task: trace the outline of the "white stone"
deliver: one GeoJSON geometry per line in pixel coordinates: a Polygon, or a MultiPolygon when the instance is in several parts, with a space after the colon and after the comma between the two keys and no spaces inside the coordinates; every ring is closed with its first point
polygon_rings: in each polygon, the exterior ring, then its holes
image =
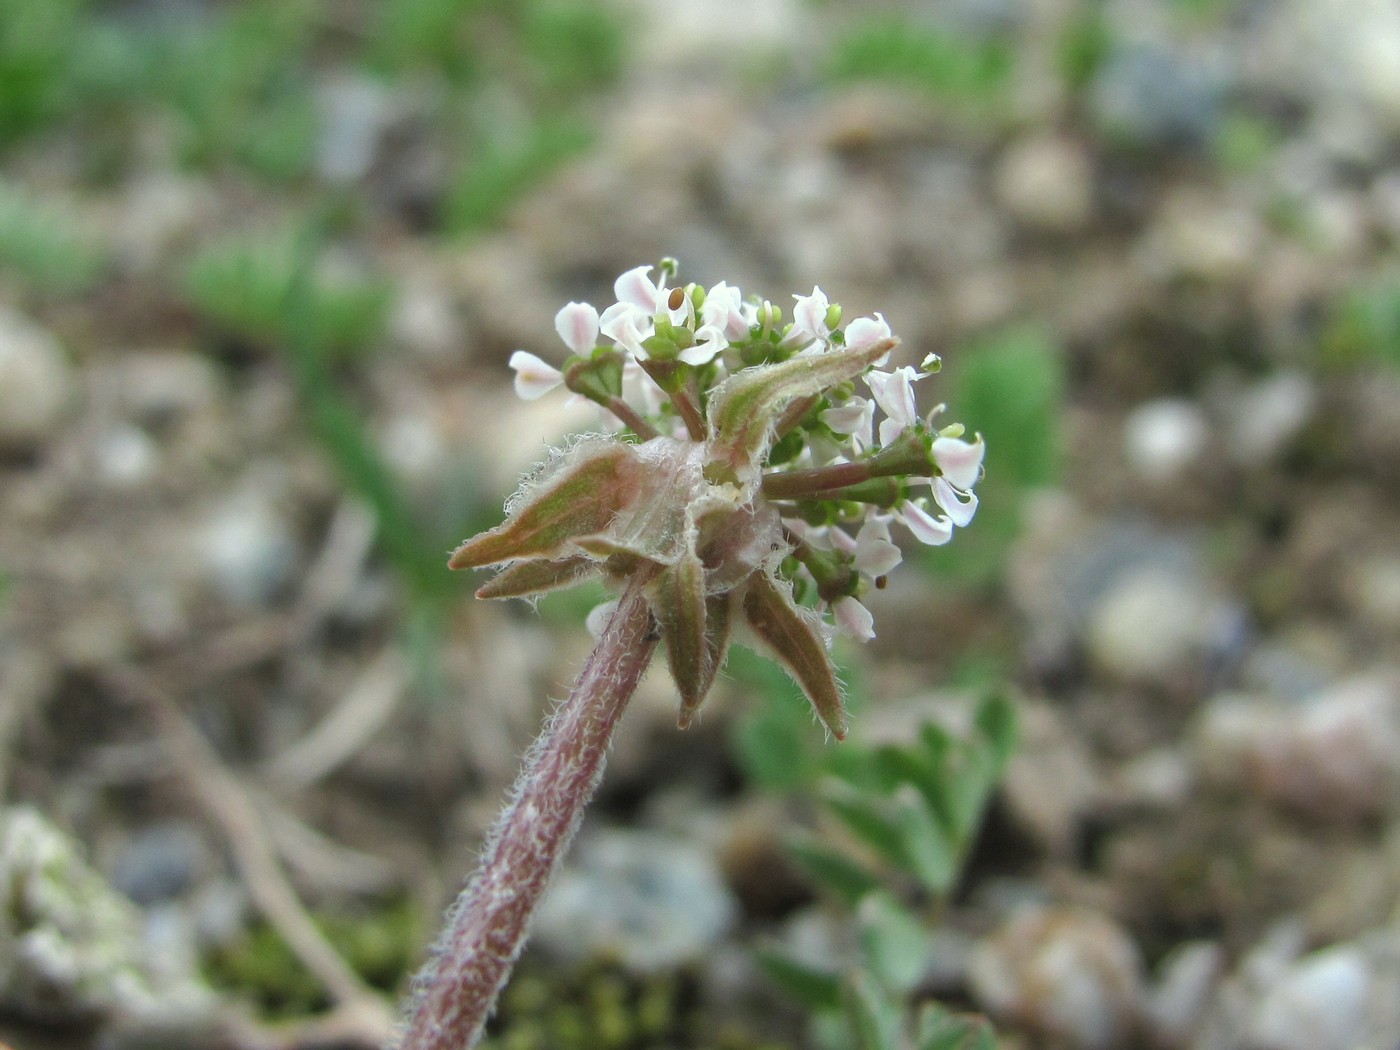
{"type": "Polygon", "coordinates": [[[1212,700],[1201,716],[1196,733],[1198,755],[1204,775],[1216,783],[1248,790],[1260,798],[1328,820],[1362,820],[1400,809],[1400,687],[1392,674],[1350,678],[1297,704],[1254,697],[1226,695],[1212,700]]]}
{"type": "Polygon", "coordinates": [[[1094,911],[1060,906],[1028,906],[1017,912],[997,933],[974,946],[968,974],[977,1003],[998,1017],[1029,1028],[1037,1033],[1084,1050],[1103,1050],[1122,1045],[1136,1022],[1142,993],[1141,962],[1135,945],[1115,922],[1094,911]]]}
{"type": "Polygon", "coordinates": [[[536,942],[569,959],[611,954],[637,972],[645,973],[696,961],[724,936],[736,917],[737,906],[710,853],[685,840],[653,832],[610,831],[593,833],[582,841],[545,896],[533,922],[532,932],[536,942]]]}
{"type": "Polygon", "coordinates": [[[115,488],[135,487],[150,480],[155,474],[159,459],[158,449],[149,436],[139,427],[118,424],[99,438],[95,452],[97,473],[104,482],[115,488]]]}
{"type": "Polygon", "coordinates": [[[1176,947],[1162,964],[1160,978],[1147,997],[1144,1014],[1159,1044],[1167,1046],[1186,1046],[1204,1015],[1212,995],[1223,975],[1225,959],[1223,948],[1213,942],[1189,942],[1176,947]]]}
{"type": "Polygon", "coordinates": [[[252,486],[222,502],[196,536],[197,555],[201,558],[216,589],[226,600],[238,605],[253,606],[266,602],[287,581],[296,562],[297,544],[286,523],[266,494],[252,486]]]}
{"type": "Polygon", "coordinates": [[[1209,427],[1200,406],[1190,400],[1165,398],[1144,403],[1133,410],[1124,422],[1123,434],[1124,452],[1130,466],[1144,479],[1155,483],[1176,479],[1198,462],[1209,440],[1209,427]]]}
{"type": "Polygon", "coordinates": [[[1137,680],[1159,680],[1208,650],[1226,627],[1230,609],[1192,575],[1171,572],[1161,567],[1147,566],[1119,577],[1093,610],[1087,627],[1086,642],[1091,657],[1100,668],[1123,678],[1137,680]]]}
{"type": "Polygon", "coordinates": [[[1093,204],[1093,167],[1084,149],[1073,141],[1054,135],[1044,135],[1022,140],[1012,145],[1001,159],[994,176],[995,191],[1000,202],[1018,219],[1032,226],[1053,231],[1070,231],[1081,228],[1091,216],[1093,204]]]}
{"type": "Polygon", "coordinates": [[[1318,396],[1312,380],[1298,372],[1280,372],[1252,384],[1232,400],[1228,418],[1227,443],[1233,458],[1243,466],[1257,466],[1275,458],[1308,422],[1315,410],[1318,396]]]}
{"type": "Polygon", "coordinates": [[[1365,956],[1355,947],[1339,946],[1313,953],[1298,961],[1272,986],[1257,1005],[1248,1024],[1247,1046],[1266,1047],[1270,1050],[1354,1050],[1362,1045],[1372,976],[1365,956]]]}
{"type": "Polygon", "coordinates": [[[73,374],[63,352],[53,335],[17,312],[0,305],[0,447],[28,447],[52,435],[63,419],[73,392],[73,374]]]}

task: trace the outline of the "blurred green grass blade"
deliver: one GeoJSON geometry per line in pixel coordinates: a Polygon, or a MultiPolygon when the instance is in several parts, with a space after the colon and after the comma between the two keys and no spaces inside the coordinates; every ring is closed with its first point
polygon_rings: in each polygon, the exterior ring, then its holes
{"type": "Polygon", "coordinates": [[[876,977],[882,987],[903,996],[915,988],[924,976],[931,957],[930,935],[918,918],[886,892],[878,891],[867,895],[860,903],[857,914],[858,934],[867,970],[876,977]]]}
{"type": "Polygon", "coordinates": [[[881,811],[874,799],[838,781],[829,780],[823,785],[822,801],[826,808],[858,839],[890,863],[902,867],[906,859],[902,830],[897,823],[881,811]]]}
{"type": "Polygon", "coordinates": [[[960,34],[929,23],[887,18],[867,19],[843,32],[828,65],[834,79],[880,79],[908,85],[947,99],[973,102],[993,98],[1008,85],[1015,61],[1013,50],[1003,41],[960,34]]]}
{"type": "Polygon", "coordinates": [[[844,985],[843,1002],[852,1026],[857,1050],[899,1050],[901,1008],[886,996],[868,973],[857,973],[844,985]]]}
{"type": "Polygon", "coordinates": [[[390,559],[418,599],[434,599],[456,590],[456,583],[446,570],[442,552],[447,545],[433,543],[413,518],[389,467],[384,461],[365,426],[364,416],[338,395],[317,336],[318,317],[310,291],[317,239],[311,234],[304,234],[297,246],[284,304],[287,336],[285,347],[299,395],[309,414],[309,425],[334,463],[346,484],[370,506],[377,518],[380,540],[390,559]]]}
{"type": "Polygon", "coordinates": [[[990,1024],[983,1018],[972,1019],[956,1016],[939,1004],[930,1003],[922,1011],[919,1018],[915,1045],[917,1050],[997,1050],[995,1034],[990,1024]]]}
{"type": "Polygon", "coordinates": [[[106,253],[79,225],[70,213],[45,204],[28,192],[0,181],[0,269],[11,271],[31,287],[42,292],[71,293],[84,291],[98,280],[108,263],[106,253]]]}
{"type": "Polygon", "coordinates": [[[854,908],[863,897],[881,884],[879,878],[858,862],[819,841],[814,835],[804,834],[791,836],[786,843],[788,850],[800,868],[823,888],[838,897],[849,907],[854,908]]]}
{"type": "Polygon", "coordinates": [[[842,981],[838,975],[797,961],[787,954],[770,947],[759,947],[756,952],[756,960],[761,970],[785,993],[809,1009],[816,1011],[839,1009],[842,1002],[842,981]]]}
{"type": "Polygon", "coordinates": [[[959,842],[952,839],[921,793],[910,784],[897,796],[894,806],[894,821],[901,834],[904,865],[932,895],[941,896],[951,889],[956,879],[959,867],[959,842]]]}
{"type": "Polygon", "coordinates": [[[987,440],[986,483],[1001,484],[1008,481],[1023,488],[1049,485],[1058,480],[1062,453],[1058,423],[1063,399],[1063,366],[1057,348],[1042,331],[1029,327],[1011,328],[972,345],[958,359],[956,368],[948,370],[955,387],[952,400],[958,415],[973,430],[983,433],[987,440]]]}
{"type": "Polygon", "coordinates": [[[592,133],[582,122],[566,116],[557,116],[523,129],[510,141],[490,141],[482,143],[458,176],[447,200],[447,225],[458,234],[476,232],[495,223],[512,204],[568,157],[580,152],[592,142],[592,133]]]}
{"type": "Polygon", "coordinates": [[[1001,693],[991,693],[981,702],[974,717],[975,725],[991,748],[996,765],[994,775],[998,776],[1013,753],[1017,742],[1017,722],[1015,706],[1008,697],[1001,693]]]}

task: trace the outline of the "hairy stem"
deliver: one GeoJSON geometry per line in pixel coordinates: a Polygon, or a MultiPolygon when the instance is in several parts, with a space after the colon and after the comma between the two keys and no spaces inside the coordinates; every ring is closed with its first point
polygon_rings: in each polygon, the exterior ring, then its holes
{"type": "Polygon", "coordinates": [[[507,806],[487,842],[484,861],[449,913],[446,928],[418,980],[401,1050],[466,1050],[476,1044],[497,996],[525,942],[529,920],[567,846],[600,779],[611,734],[646,669],[658,641],[643,588],[649,574],[637,574],[630,583],[569,696],[530,751],[507,806]]]}

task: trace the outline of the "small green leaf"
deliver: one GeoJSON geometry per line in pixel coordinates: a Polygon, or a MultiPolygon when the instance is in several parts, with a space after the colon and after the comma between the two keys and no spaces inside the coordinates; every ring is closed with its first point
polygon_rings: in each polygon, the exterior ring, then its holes
{"type": "Polygon", "coordinates": [[[744,596],[744,611],[749,624],[802,688],[823,724],[838,739],[844,739],[848,729],[845,709],[824,642],[816,625],[794,603],[787,584],[780,585],[760,570],[752,575],[744,596]]]}
{"type": "Polygon", "coordinates": [[[760,947],[756,952],[756,960],[765,974],[787,994],[812,1010],[831,1010],[839,1008],[842,1002],[842,981],[837,974],[802,963],[775,949],[760,947]]]}
{"type": "Polygon", "coordinates": [[[603,563],[583,556],[575,556],[552,561],[542,560],[524,561],[512,564],[477,589],[475,596],[480,599],[499,599],[530,596],[570,586],[601,571],[603,563]]]}
{"type": "Polygon", "coordinates": [[[902,995],[909,993],[925,975],[931,954],[930,934],[917,918],[886,892],[878,891],[868,895],[861,901],[857,915],[861,947],[870,972],[876,976],[884,987],[902,995]]]}
{"type": "Polygon", "coordinates": [[[1017,734],[1016,714],[1014,706],[1004,694],[994,693],[985,698],[976,712],[975,723],[991,746],[996,765],[998,775],[1015,749],[1017,734]]]}
{"type": "Polygon", "coordinates": [[[907,786],[897,795],[894,811],[894,819],[900,830],[906,866],[927,890],[936,895],[946,894],[952,887],[957,877],[959,865],[958,847],[949,838],[933,812],[927,807],[924,797],[912,786],[907,786]]]}
{"type": "Polygon", "coordinates": [[[501,525],[462,544],[447,563],[451,569],[478,567],[521,558],[554,558],[566,551],[569,541],[605,529],[621,509],[634,500],[641,485],[641,467],[631,447],[605,438],[577,444],[501,525]]]}
{"type": "Polygon", "coordinates": [[[905,857],[903,833],[898,825],[881,811],[874,799],[832,779],[823,786],[823,801],[829,810],[859,839],[890,863],[903,866],[905,857]]]}
{"type": "Polygon", "coordinates": [[[916,1050],[996,1050],[996,1037],[991,1025],[982,1017],[971,1018],[955,1015],[939,1004],[931,1003],[921,1012],[917,1029],[916,1050]]]}
{"type": "Polygon", "coordinates": [[[858,973],[845,985],[843,1001],[855,1035],[855,1043],[858,1050],[898,1050],[901,1018],[901,1009],[898,1003],[893,1002],[885,995],[868,974],[858,973]]]}
{"type": "Polygon", "coordinates": [[[707,413],[711,437],[706,472],[715,481],[732,481],[744,485],[756,482],[759,470],[774,439],[775,422],[783,409],[798,398],[814,396],[837,384],[856,377],[898,345],[898,340],[888,338],[857,350],[837,349],[808,356],[794,357],[780,363],[747,369],[726,379],[712,394],[707,413]]]}
{"type": "Polygon", "coordinates": [[[802,870],[825,889],[839,897],[847,906],[854,907],[866,894],[880,886],[879,878],[862,865],[836,850],[829,848],[812,835],[792,836],[787,842],[788,849],[802,870]]]}

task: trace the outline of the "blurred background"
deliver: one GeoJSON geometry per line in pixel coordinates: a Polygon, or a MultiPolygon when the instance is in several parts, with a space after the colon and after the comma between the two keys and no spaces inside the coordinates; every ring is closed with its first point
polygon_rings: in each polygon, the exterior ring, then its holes
{"type": "Polygon", "coordinates": [[[618,272],[673,254],[686,281],[728,281],[781,304],[817,284],[852,317],[880,310],[904,341],[903,364],[941,353],[946,365],[920,392],[987,437],[980,516],[949,548],[916,551],[872,600],[878,638],[836,650],[855,711],[852,741],[830,746],[781,671],[739,651],[696,728],[676,732],[674,688],[658,665],[622,725],[604,783],[491,1030],[495,1048],[768,1050],[843,1045],[828,988],[791,959],[857,969],[914,917],[917,943],[883,982],[893,998],[991,1015],[1002,1047],[1319,1050],[1400,1046],[1400,11],[1390,0],[689,0],[0,0],[0,1042],[29,1048],[374,1046],[376,997],[400,995],[473,859],[521,754],[591,646],[582,622],[600,590],[488,606],[443,562],[457,541],[495,523],[520,474],[590,414],[512,397],[506,359],[518,347],[561,362],[553,313],[571,298],[606,304],[618,272]],[[919,742],[983,776],[933,861],[880,837],[900,780],[879,764],[919,742]],[[898,913],[856,906],[878,884],[898,913]]]}

